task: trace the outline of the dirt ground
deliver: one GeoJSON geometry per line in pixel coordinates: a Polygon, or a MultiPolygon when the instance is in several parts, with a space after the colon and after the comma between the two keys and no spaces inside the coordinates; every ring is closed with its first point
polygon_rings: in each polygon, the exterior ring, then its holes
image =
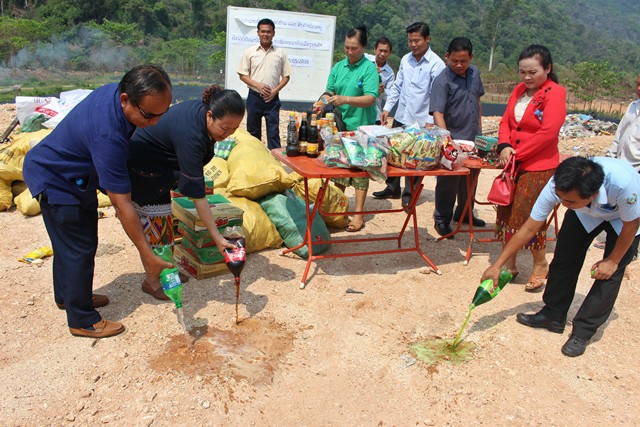
{"type": "MultiPolygon", "coordinates": [[[[532,312],[541,307],[541,294],[524,293],[524,284],[531,271],[531,255],[524,253],[519,258],[520,277],[491,302],[475,309],[463,339],[478,346],[470,360],[456,365],[443,361],[433,366],[413,358],[409,344],[437,337],[452,339],[463,321],[481,273],[501,249],[497,243],[475,243],[470,264],[462,265],[469,235],[459,234],[453,240],[435,241],[432,218],[435,179],[429,178],[418,205],[420,244],[444,274],[420,274],[426,264],[417,254],[353,257],[319,261],[312,266],[310,283],[303,291],[298,286],[305,262],[292,255],[280,256],[278,249],[249,254],[240,294],[240,324],[235,326],[235,291],[230,274],[185,284],[184,311],[196,346],[187,349],[171,303],[162,303],[141,292],[142,268],[137,253],[109,207],[100,223],[100,243],[96,259],[95,291],[108,295],[112,303],[99,310],[105,318],[123,322],[128,330],[119,336],[101,340],[75,338],[68,333],[65,314],[54,306],[51,279],[51,257],[38,266],[17,262],[23,254],[49,243],[41,217],[26,217],[14,209],[0,213],[3,244],[0,248],[0,333],[0,424],[15,426],[68,425],[199,426],[330,426],[555,425],[639,425],[640,377],[638,360],[640,319],[632,313],[640,305],[639,262],[630,264],[613,314],[579,359],[566,358],[559,351],[571,331],[570,321],[563,335],[523,327],[514,321],[517,312],[532,312]]],[[[567,140],[560,143],[563,153],[602,154],[612,139],[609,135],[585,140],[567,140]]],[[[369,216],[361,235],[388,235],[400,228],[403,214],[369,216]]],[[[588,268],[603,255],[600,249],[590,248],[574,302],[568,317],[572,318],[590,286],[588,268]]],[[[13,116],[12,106],[0,105],[0,130],[4,130],[13,116]]],[[[367,198],[367,208],[399,207],[400,200],[382,201],[367,198]]],[[[491,207],[479,206],[476,213],[493,227],[495,213],[491,207]]],[[[486,196],[493,174],[482,172],[478,194],[486,196]]],[[[393,243],[369,243],[360,246],[369,250],[392,247],[393,243]]],[[[329,252],[338,254],[350,248],[337,244],[329,252]]],[[[333,237],[353,237],[340,230],[333,237]]],[[[384,188],[373,182],[369,192],[384,188]]]]}

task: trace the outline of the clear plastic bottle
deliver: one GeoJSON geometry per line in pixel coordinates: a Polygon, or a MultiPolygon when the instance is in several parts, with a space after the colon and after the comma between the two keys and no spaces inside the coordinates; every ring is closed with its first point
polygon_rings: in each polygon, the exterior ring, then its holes
{"type": "Polygon", "coordinates": [[[295,113],[292,110],[289,114],[289,122],[287,130],[287,138],[286,153],[288,157],[295,157],[299,155],[298,139],[296,121],[295,113]]]}

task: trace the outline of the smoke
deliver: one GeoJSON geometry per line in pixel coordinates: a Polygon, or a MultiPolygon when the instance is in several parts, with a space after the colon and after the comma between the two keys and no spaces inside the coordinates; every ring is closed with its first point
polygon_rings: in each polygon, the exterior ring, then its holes
{"type": "Polygon", "coordinates": [[[10,63],[13,67],[30,69],[39,68],[50,68],[65,71],[115,71],[122,70],[130,62],[131,50],[126,47],[118,46],[105,32],[93,27],[79,27],[65,34],[53,37],[47,42],[37,42],[19,51],[16,55],[12,57],[10,63]]]}

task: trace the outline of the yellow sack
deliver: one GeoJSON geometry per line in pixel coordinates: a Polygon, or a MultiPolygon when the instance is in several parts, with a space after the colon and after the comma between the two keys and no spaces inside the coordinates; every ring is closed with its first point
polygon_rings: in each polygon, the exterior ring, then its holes
{"type": "MultiPolygon", "coordinates": [[[[322,207],[322,211],[334,213],[345,212],[349,211],[349,198],[338,188],[334,184],[330,182],[323,201],[322,207]]],[[[321,215],[327,227],[342,229],[347,227],[349,220],[346,215],[337,216],[321,215]]],[[[318,192],[324,182],[324,179],[308,179],[309,203],[315,203],[318,192]]],[[[292,189],[294,193],[304,200],[304,180],[299,180],[292,189]]],[[[300,176],[292,172],[292,179],[295,179],[295,175],[300,176]]]]}
{"type": "Polygon", "coordinates": [[[232,149],[227,162],[230,175],[227,191],[230,195],[256,200],[272,193],[280,193],[293,186],[293,182],[278,160],[274,158],[262,143],[244,130],[237,130],[234,135],[238,144],[232,149]]]}
{"type": "Polygon", "coordinates": [[[112,204],[110,198],[106,195],[100,191],[97,191],[98,207],[101,208],[105,207],[112,206],[112,204]]]}
{"type": "Polygon", "coordinates": [[[41,212],[40,206],[37,200],[33,198],[31,193],[29,189],[27,189],[14,198],[14,202],[16,205],[17,209],[25,215],[30,216],[35,216],[41,212]]]}
{"type": "Polygon", "coordinates": [[[36,132],[14,134],[11,138],[11,142],[0,150],[0,162],[18,168],[21,172],[26,152],[34,145],[41,141],[44,137],[51,133],[52,129],[43,129],[36,132]]]}
{"type": "Polygon", "coordinates": [[[228,166],[227,161],[223,159],[218,157],[214,157],[208,164],[204,166],[204,175],[213,181],[214,185],[213,189],[223,189],[227,187],[229,180],[229,170],[228,166]]]}
{"type": "Polygon", "coordinates": [[[4,211],[8,209],[12,206],[13,202],[13,197],[11,189],[11,181],[7,182],[1,179],[0,180],[0,211],[4,211]]]}
{"type": "Polygon", "coordinates": [[[224,196],[235,206],[241,208],[244,212],[242,225],[247,234],[246,239],[247,252],[253,252],[268,248],[278,248],[282,246],[283,241],[274,225],[259,204],[246,198],[233,196],[225,192],[224,196]]]}

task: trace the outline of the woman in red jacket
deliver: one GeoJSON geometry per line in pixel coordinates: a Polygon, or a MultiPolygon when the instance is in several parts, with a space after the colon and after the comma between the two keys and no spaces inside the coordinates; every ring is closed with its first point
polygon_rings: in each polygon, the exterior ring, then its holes
{"type": "MultiPolygon", "coordinates": [[[[552,176],[559,163],[558,136],[566,115],[566,90],[557,84],[557,77],[553,71],[553,65],[550,51],[546,47],[539,45],[530,45],[521,52],[518,62],[521,81],[516,87],[509,98],[505,113],[500,121],[498,151],[502,165],[514,154],[519,170],[517,175],[514,202],[508,206],[498,206],[496,225],[498,237],[506,244],[528,218],[535,202],[543,187],[552,176]]],[[[534,260],[534,268],[524,290],[528,291],[539,291],[544,286],[548,270],[548,264],[545,257],[546,237],[546,229],[540,229],[524,249],[530,249],[534,260]]],[[[518,273],[516,266],[516,254],[505,264],[512,272],[515,278],[518,273]]]]}

